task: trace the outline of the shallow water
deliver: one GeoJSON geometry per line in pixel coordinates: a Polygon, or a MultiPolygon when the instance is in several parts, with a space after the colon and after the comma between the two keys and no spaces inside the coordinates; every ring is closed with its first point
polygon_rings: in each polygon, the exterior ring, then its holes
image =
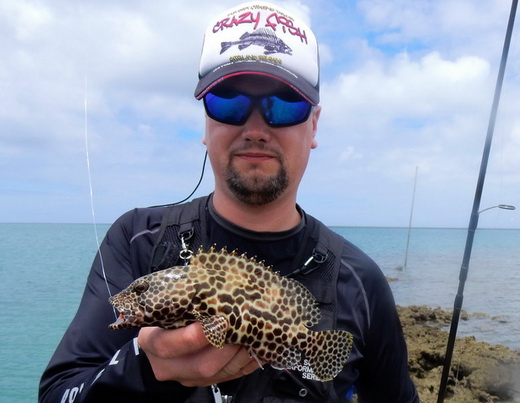
{"type": "MultiPolygon", "coordinates": [[[[96,247],[93,225],[87,224],[0,224],[0,302],[5,314],[0,340],[0,401],[20,403],[36,401],[39,378],[50,357],[77,308],[96,247]]],[[[397,280],[390,283],[397,303],[401,305],[422,304],[451,309],[458,285],[458,278],[467,231],[459,229],[413,229],[411,232],[407,266],[404,270],[397,269],[404,264],[407,233],[407,228],[332,228],[362,248],[379,264],[386,275],[397,280]]],[[[480,312],[488,316],[460,323],[458,335],[474,335],[478,340],[504,344],[515,349],[520,348],[520,236],[520,230],[478,230],[475,238],[463,308],[471,313],[480,312]],[[500,321],[492,320],[490,316],[500,317],[500,321]]],[[[99,225],[98,230],[101,238],[108,229],[108,225],[99,225]]]]}

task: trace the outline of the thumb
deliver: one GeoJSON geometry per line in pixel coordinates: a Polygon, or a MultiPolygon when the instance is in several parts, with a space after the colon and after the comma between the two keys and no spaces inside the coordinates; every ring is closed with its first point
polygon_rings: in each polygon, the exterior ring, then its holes
{"type": "Polygon", "coordinates": [[[142,350],[148,354],[152,354],[164,358],[173,358],[197,351],[209,344],[205,336],[199,323],[194,323],[178,329],[165,329],[157,327],[147,327],[140,329],[138,337],[138,343],[142,350]]]}

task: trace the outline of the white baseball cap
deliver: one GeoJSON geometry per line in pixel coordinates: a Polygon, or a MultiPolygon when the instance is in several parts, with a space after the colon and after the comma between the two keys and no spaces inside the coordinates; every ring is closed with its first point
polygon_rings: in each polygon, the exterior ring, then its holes
{"type": "Polygon", "coordinates": [[[201,55],[199,73],[199,81],[195,91],[195,98],[200,99],[217,84],[230,77],[243,74],[259,74],[274,78],[288,85],[314,105],[319,104],[319,55],[317,41],[311,29],[302,21],[289,12],[275,5],[259,1],[254,1],[239,5],[216,17],[206,30],[201,55]]]}

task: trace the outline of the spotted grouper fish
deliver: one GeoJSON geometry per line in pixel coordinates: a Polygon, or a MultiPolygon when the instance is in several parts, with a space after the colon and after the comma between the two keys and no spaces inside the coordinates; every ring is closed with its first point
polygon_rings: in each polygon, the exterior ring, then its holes
{"type": "Polygon", "coordinates": [[[213,346],[220,348],[226,343],[246,346],[251,356],[260,361],[270,363],[275,369],[289,369],[302,362],[302,353],[307,359],[314,375],[322,381],[331,380],[340,372],[347,361],[352,348],[353,338],[349,331],[339,330],[312,331],[307,328],[318,323],[321,317],[319,308],[312,294],[296,280],[284,277],[253,258],[213,248],[206,252],[200,250],[192,256],[189,265],[169,268],[149,274],[137,279],[124,290],[108,300],[120,314],[116,322],[108,326],[114,330],[118,329],[149,326],[157,326],[167,329],[179,328],[195,322],[200,322],[206,337],[213,346]]]}

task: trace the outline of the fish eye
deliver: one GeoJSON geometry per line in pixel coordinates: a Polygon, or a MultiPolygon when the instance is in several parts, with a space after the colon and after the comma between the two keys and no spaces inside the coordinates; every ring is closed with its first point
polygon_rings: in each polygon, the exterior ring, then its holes
{"type": "Polygon", "coordinates": [[[133,290],[135,292],[138,294],[140,294],[146,291],[149,287],[149,283],[146,282],[146,281],[142,281],[134,285],[133,290]]]}

